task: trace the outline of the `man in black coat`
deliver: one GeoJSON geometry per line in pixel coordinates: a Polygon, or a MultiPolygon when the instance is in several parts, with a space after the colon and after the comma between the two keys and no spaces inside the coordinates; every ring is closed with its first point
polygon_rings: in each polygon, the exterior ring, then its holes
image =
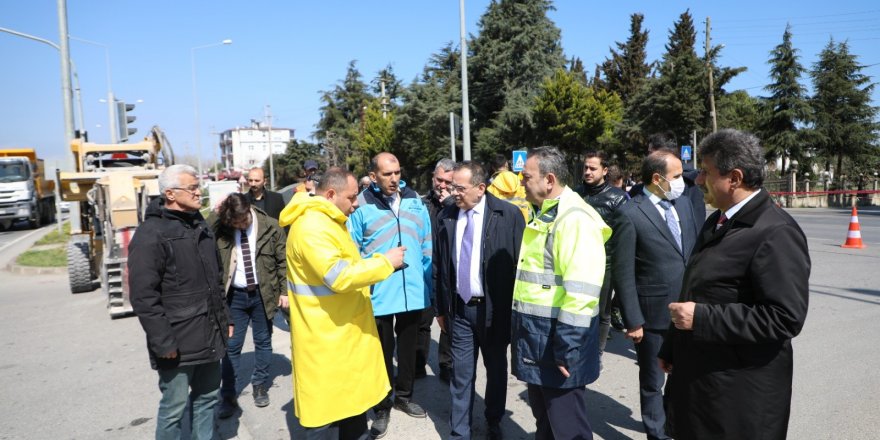
{"type": "Polygon", "coordinates": [[[262,167],[254,167],[248,171],[247,182],[250,188],[246,194],[249,202],[254,206],[260,209],[277,222],[280,214],[285,205],[282,195],[276,192],[265,189],[266,181],[262,167]]]}
{"type": "Polygon", "coordinates": [[[735,130],[722,130],[705,138],[700,146],[701,172],[697,180],[709,203],[718,209],[704,223],[686,270],[679,302],[669,305],[672,324],[659,355],[663,368],[671,372],[667,387],[669,434],[678,439],[784,439],[787,434],[792,386],[793,356],[791,341],[803,327],[808,308],[810,261],[806,238],[797,223],[783,210],[775,205],[762,187],[765,170],[764,152],[755,136],[735,130]]]}
{"type": "Polygon", "coordinates": [[[626,336],[634,341],[639,367],[639,389],[642,421],[648,439],[669,439],[664,430],[665,418],[662,392],[665,376],[656,359],[670,320],[667,306],[678,299],[685,266],[695,242],[698,226],[694,219],[689,199],[681,197],[684,186],[681,161],[671,152],[661,150],[650,154],[643,162],[641,175],[643,181],[648,183],[642,191],[614,213],[611,224],[613,234],[609,243],[613,253],[612,266],[613,280],[626,329],[626,336]]]}
{"type": "MultiPolygon", "coordinates": [[[[448,187],[452,182],[452,176],[455,162],[448,158],[443,158],[436,163],[432,176],[432,190],[421,199],[428,209],[431,221],[432,235],[438,230],[437,218],[443,208],[454,205],[454,198],[449,193],[448,187]]],[[[416,354],[416,378],[425,377],[427,373],[426,368],[431,339],[431,328],[436,313],[437,299],[438,295],[437,290],[438,286],[435,282],[432,287],[432,307],[426,308],[420,324],[416,354]]],[[[438,361],[439,367],[438,378],[442,381],[448,383],[451,377],[452,365],[452,359],[448,334],[445,330],[441,329],[438,342],[438,361]]],[[[433,260],[433,272],[437,271],[437,261],[433,260]]]]}
{"type": "Polygon", "coordinates": [[[450,189],[457,205],[443,209],[439,215],[433,250],[437,269],[435,273],[438,297],[438,324],[450,334],[453,372],[450,388],[452,396],[452,408],[450,418],[451,431],[450,438],[471,439],[471,415],[475,389],[477,355],[482,354],[486,370],[485,413],[490,439],[502,439],[500,422],[505,410],[508,370],[507,351],[511,335],[511,310],[517,260],[525,224],[523,216],[517,207],[486,192],[486,173],[479,164],[467,161],[455,166],[450,189]]]}
{"type": "Polygon", "coordinates": [[[148,207],[145,220],[137,229],[129,246],[129,284],[132,306],[146,334],[151,366],[158,371],[160,389],[162,393],[157,419],[156,438],[180,438],[181,419],[188,400],[192,402],[192,438],[212,439],[214,424],[214,411],[221,380],[220,360],[226,352],[227,340],[233,329],[224,299],[219,256],[213,234],[198,210],[201,206],[200,187],[195,169],[187,165],[174,165],[165,169],[159,177],[159,186],[163,198],[154,200],[148,207]]]}

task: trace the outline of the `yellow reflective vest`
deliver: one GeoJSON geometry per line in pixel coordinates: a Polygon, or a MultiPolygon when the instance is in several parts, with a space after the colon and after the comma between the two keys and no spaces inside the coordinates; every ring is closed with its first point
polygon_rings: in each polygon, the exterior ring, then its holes
{"type": "Polygon", "coordinates": [[[528,383],[557,388],[571,388],[585,385],[598,379],[599,365],[596,318],[598,314],[599,296],[605,272],[605,242],[611,235],[611,230],[603,221],[597,212],[567,186],[558,199],[545,200],[524,231],[514,290],[512,324],[512,371],[517,378],[528,383]],[[567,378],[562,375],[557,366],[564,366],[571,375],[567,378]]]}
{"type": "Polygon", "coordinates": [[[383,399],[390,388],[372,309],[369,286],[392,275],[393,267],[384,255],[377,254],[370,258],[362,259],[345,226],[347,218],[336,206],[322,197],[312,197],[305,192],[296,194],[279,216],[280,226],[291,225],[286,249],[288,293],[290,304],[290,315],[295,413],[303,427],[317,427],[363,413],[383,399]]]}

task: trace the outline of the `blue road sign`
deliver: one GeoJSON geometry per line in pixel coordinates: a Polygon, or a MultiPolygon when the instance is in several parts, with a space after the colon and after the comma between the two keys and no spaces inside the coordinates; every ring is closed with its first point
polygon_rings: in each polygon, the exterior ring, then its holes
{"type": "Polygon", "coordinates": [[[682,161],[690,161],[692,158],[692,147],[689,145],[685,145],[681,146],[681,157],[682,161]]]}
{"type": "Polygon", "coordinates": [[[512,172],[520,172],[524,169],[525,163],[527,159],[527,151],[513,151],[512,160],[512,172]]]}

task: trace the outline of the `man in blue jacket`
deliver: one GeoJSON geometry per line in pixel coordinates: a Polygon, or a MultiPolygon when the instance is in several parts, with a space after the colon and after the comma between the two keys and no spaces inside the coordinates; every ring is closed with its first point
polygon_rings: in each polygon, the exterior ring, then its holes
{"type": "Polygon", "coordinates": [[[375,253],[383,253],[400,245],[407,249],[403,268],[372,287],[371,298],[379,336],[383,350],[389,381],[395,385],[388,397],[375,407],[376,419],[371,428],[373,438],[380,438],[385,435],[390,418],[390,409],[394,407],[412,417],[425,418],[427,412],[412,400],[418,331],[423,311],[430,306],[430,295],[432,279],[432,258],[431,225],[429,213],[416,192],[409,188],[400,180],[401,170],[398,159],[393,154],[382,152],[371,160],[370,176],[372,184],[358,196],[359,207],[349,218],[348,225],[353,241],[358,245],[361,255],[366,258],[375,253]],[[398,361],[397,380],[393,378],[393,357],[396,347],[398,361]]]}

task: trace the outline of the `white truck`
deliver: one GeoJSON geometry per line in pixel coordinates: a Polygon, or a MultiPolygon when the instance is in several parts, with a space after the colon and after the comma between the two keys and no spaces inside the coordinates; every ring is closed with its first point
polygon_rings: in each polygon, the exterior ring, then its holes
{"type": "Polygon", "coordinates": [[[18,149],[0,149],[0,228],[5,229],[9,227],[16,221],[27,220],[30,227],[35,228],[55,221],[55,181],[46,179],[43,159],[38,159],[34,149],[22,148],[18,149]]]}

